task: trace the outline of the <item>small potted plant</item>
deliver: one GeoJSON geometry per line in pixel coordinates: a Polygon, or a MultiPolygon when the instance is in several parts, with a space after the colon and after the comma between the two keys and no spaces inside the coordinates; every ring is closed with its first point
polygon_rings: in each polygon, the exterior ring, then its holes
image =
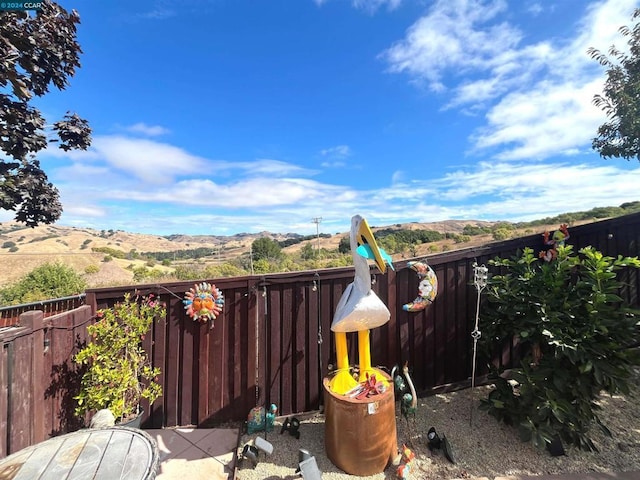
{"type": "Polygon", "coordinates": [[[100,310],[97,315],[97,323],[86,327],[91,341],[73,357],[84,369],[79,394],[74,397],[77,401],[76,414],[81,416],[88,412],[93,413],[102,409],[109,409],[118,423],[128,423],[137,418],[138,423],[133,425],[139,427],[141,414],[140,401],[144,398],[151,404],[162,395],[162,388],[156,381],[161,369],[152,367],[147,354],[142,347],[141,343],[155,319],[164,318],[167,310],[152,295],[141,297],[127,293],[122,301],[109,308],[100,310]]]}

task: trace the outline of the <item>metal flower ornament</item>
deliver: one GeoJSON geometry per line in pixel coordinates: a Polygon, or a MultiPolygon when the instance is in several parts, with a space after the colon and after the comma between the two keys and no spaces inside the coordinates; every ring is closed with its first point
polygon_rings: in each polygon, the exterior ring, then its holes
{"type": "Polygon", "coordinates": [[[213,328],[213,322],[222,311],[224,304],[224,297],[221,291],[213,284],[204,282],[199,284],[195,284],[194,288],[190,288],[184,297],[183,302],[186,313],[195,321],[207,322],[211,320],[213,328]]]}

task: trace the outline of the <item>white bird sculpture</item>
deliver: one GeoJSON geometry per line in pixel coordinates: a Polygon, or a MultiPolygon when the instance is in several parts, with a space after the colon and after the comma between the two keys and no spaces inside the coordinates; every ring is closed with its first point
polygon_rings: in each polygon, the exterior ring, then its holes
{"type": "Polygon", "coordinates": [[[359,215],[355,215],[351,220],[350,241],[351,250],[355,268],[355,280],[347,286],[336,308],[331,328],[335,334],[337,363],[337,374],[331,379],[330,388],[334,392],[342,395],[358,386],[358,382],[350,375],[346,333],[351,332],[358,332],[358,341],[360,374],[359,381],[364,383],[369,375],[375,374],[379,380],[383,378],[382,372],[372,368],[371,362],[369,330],[380,326],[388,322],[390,315],[388,308],[371,289],[371,277],[367,259],[373,259],[381,272],[385,274],[387,264],[393,269],[390,256],[378,247],[374,237],[365,219],[359,215]]]}

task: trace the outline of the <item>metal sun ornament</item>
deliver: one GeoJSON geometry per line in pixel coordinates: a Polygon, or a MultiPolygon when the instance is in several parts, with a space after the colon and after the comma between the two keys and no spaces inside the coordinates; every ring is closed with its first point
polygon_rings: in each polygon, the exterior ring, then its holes
{"type": "Polygon", "coordinates": [[[183,301],[186,312],[194,321],[206,322],[210,320],[213,328],[213,322],[222,311],[224,304],[224,297],[221,291],[213,284],[204,282],[196,284],[186,292],[183,301]]]}

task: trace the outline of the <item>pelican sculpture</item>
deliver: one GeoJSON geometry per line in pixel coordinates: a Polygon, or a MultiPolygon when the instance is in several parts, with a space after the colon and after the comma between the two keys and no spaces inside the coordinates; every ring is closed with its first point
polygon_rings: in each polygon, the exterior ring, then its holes
{"type": "Polygon", "coordinates": [[[367,221],[358,214],[351,219],[350,246],[355,268],[355,279],[346,288],[336,308],[331,328],[335,335],[337,363],[337,371],[329,386],[333,392],[343,395],[359,385],[350,373],[346,333],[351,332],[358,332],[358,344],[360,373],[359,381],[364,382],[370,376],[377,373],[379,379],[383,378],[382,373],[372,367],[371,362],[369,330],[387,323],[390,317],[390,311],[371,288],[371,277],[367,259],[373,259],[381,272],[385,274],[387,265],[393,269],[390,256],[378,247],[367,221]]]}

